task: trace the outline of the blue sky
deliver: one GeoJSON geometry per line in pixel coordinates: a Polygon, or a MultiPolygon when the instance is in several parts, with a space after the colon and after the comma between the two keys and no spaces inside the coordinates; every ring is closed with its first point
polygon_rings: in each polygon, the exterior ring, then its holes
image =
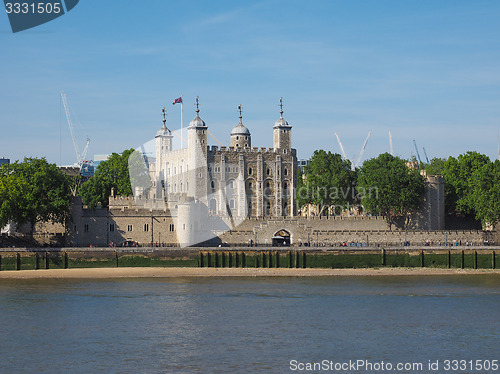
{"type": "Polygon", "coordinates": [[[65,91],[76,119],[79,146],[83,148],[87,131],[91,139],[89,155],[116,152],[137,146],[151,139],[161,125],[161,108],[167,106],[167,125],[174,129],[180,127],[180,107],[171,105],[174,98],[184,94],[184,125],[194,117],[194,99],[199,95],[201,114],[211,131],[222,143],[229,143],[229,132],[238,122],[237,105],[244,105],[243,122],[251,130],[253,146],[272,146],[272,127],[279,114],[279,97],[284,96],[285,117],[293,127],[293,143],[300,158],[309,158],[316,148],[340,152],[334,133],[338,133],[350,158],[356,158],[368,131],[373,131],[363,159],[389,151],[388,131],[392,133],[395,154],[405,157],[415,154],[413,139],[431,157],[445,157],[475,150],[496,158],[500,122],[500,1],[274,1],[253,2],[217,1],[112,1],[82,0],[71,12],[53,21],[30,30],[12,35],[6,13],[0,14],[0,65],[2,72],[0,83],[0,155],[15,160],[28,156],[45,157],[51,162],[73,164],[75,157],[68,127],[61,110],[59,91],[65,91]]]}

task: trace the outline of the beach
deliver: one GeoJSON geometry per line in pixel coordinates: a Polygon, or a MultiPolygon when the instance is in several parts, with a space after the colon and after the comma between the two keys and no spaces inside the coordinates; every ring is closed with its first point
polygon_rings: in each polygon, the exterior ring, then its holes
{"type": "Polygon", "coordinates": [[[379,268],[357,269],[313,269],[309,268],[303,269],[291,268],[211,268],[177,267],[130,267],[126,268],[94,268],[72,269],[29,270],[13,271],[0,271],[0,279],[95,279],[118,278],[160,278],[183,277],[306,277],[359,276],[425,276],[493,274],[500,275],[500,269],[455,269],[433,268],[379,268]]]}

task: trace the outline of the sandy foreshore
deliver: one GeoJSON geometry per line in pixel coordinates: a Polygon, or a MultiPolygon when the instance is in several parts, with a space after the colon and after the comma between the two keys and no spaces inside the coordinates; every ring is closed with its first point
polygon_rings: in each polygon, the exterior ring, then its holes
{"type": "Polygon", "coordinates": [[[141,268],[136,267],[132,268],[94,268],[72,269],[31,270],[13,271],[0,271],[0,279],[55,279],[59,278],[72,279],[95,279],[118,278],[159,278],[182,277],[297,277],[350,276],[408,276],[465,275],[490,274],[500,275],[500,269],[448,269],[426,268],[390,268],[368,269],[320,269],[258,268],[169,268],[153,267],[141,268]]]}

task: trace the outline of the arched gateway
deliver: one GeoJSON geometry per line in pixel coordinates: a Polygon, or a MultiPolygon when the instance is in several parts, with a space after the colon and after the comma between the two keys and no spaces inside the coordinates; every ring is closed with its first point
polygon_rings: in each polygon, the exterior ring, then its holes
{"type": "Polygon", "coordinates": [[[277,231],[272,238],[272,245],[275,246],[290,246],[291,242],[291,238],[289,232],[283,229],[277,231]]]}

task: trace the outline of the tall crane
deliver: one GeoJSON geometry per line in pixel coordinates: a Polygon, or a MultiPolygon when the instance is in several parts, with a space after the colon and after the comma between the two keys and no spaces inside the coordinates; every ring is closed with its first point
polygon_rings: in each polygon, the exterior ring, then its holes
{"type": "Polygon", "coordinates": [[[368,135],[364,143],[357,159],[355,164],[355,168],[357,168],[359,165],[364,152],[369,139],[371,135],[371,131],[369,131],[368,135]]]}
{"type": "Polygon", "coordinates": [[[90,142],[90,139],[87,135],[87,142],[85,147],[82,153],[80,153],[79,149],[74,132],[74,127],[72,122],[68,104],[67,101],[66,94],[62,91],[60,92],[68,124],[70,130],[74,148],[76,153],[77,161],[78,166],[82,167],[84,163],[87,153],[90,142]]]}
{"type": "Polygon", "coordinates": [[[427,164],[431,163],[430,162],[427,155],[425,148],[426,147],[423,147],[423,151],[426,159],[427,164]]]}
{"type": "Polygon", "coordinates": [[[416,142],[417,141],[413,140],[414,144],[418,159],[419,164],[421,164],[421,160],[417,146],[416,142]]]}
{"type": "Polygon", "coordinates": [[[390,149],[390,153],[393,157],[394,155],[393,147],[392,136],[391,131],[389,131],[389,135],[390,149]]]}
{"type": "Polygon", "coordinates": [[[346,161],[348,159],[345,152],[344,148],[339,137],[337,133],[335,133],[335,135],[338,141],[339,145],[340,148],[343,156],[346,161]]]}

